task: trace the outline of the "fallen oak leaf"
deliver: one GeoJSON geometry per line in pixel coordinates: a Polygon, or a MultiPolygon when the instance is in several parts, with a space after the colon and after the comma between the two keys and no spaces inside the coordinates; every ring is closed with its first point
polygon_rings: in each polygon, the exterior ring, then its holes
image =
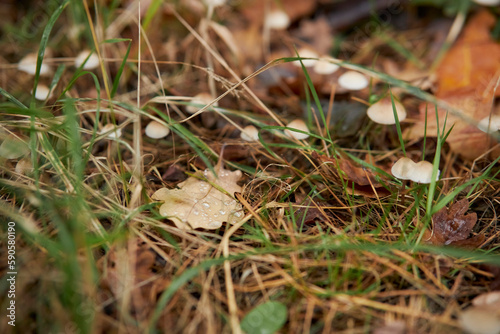
{"type": "MultiPolygon", "coordinates": [[[[480,11],[469,21],[462,34],[455,44],[446,54],[436,72],[437,80],[437,86],[436,97],[456,109],[460,109],[465,116],[478,122],[490,116],[494,98],[500,95],[500,89],[494,89],[500,70],[500,44],[492,38],[490,32],[495,24],[495,17],[487,11],[480,11]]],[[[420,115],[418,121],[404,133],[404,137],[408,140],[422,138],[426,135],[435,136],[438,128],[443,129],[446,118],[446,129],[442,132],[446,133],[453,125],[452,130],[446,140],[452,151],[458,153],[464,158],[473,160],[485,153],[490,148],[497,144],[496,140],[455,114],[447,114],[447,110],[438,107],[439,125],[437,123],[433,105],[422,103],[420,107],[420,115]]],[[[496,157],[499,153],[499,149],[495,149],[490,153],[490,157],[496,157]]]]}
{"type": "Polygon", "coordinates": [[[370,170],[356,165],[355,162],[346,158],[332,158],[320,155],[315,152],[311,155],[317,160],[328,163],[333,163],[336,167],[338,163],[339,169],[344,173],[340,173],[343,178],[350,181],[362,186],[371,185],[375,187],[380,187],[381,185],[376,179],[374,173],[370,170]]]}
{"type": "MultiPolygon", "coordinates": [[[[440,132],[444,129],[443,133],[447,133],[451,129],[450,135],[445,139],[452,151],[460,154],[463,158],[472,160],[477,158],[497,143],[495,139],[475,126],[468,123],[458,116],[453,114],[442,108],[438,108],[439,125],[436,119],[436,114],[433,104],[422,103],[419,108],[420,112],[418,120],[414,125],[406,130],[403,135],[406,140],[410,140],[423,138],[425,133],[428,136],[435,136],[439,127],[440,132]]],[[[489,116],[493,99],[493,89],[482,95],[457,95],[442,97],[443,100],[453,107],[460,110],[467,116],[479,121],[489,116]]],[[[498,149],[492,152],[489,156],[496,157],[498,154],[498,149]]]]}
{"type": "Polygon", "coordinates": [[[334,170],[328,168],[328,171],[335,173],[345,180],[347,184],[346,188],[351,194],[356,195],[369,197],[386,196],[390,194],[377,179],[373,171],[358,165],[355,162],[348,158],[332,158],[318,155],[315,151],[312,156],[317,160],[328,164],[332,164],[336,167],[338,167],[338,173],[335,167],[334,170]]]}
{"type": "MultiPolygon", "coordinates": [[[[496,20],[494,16],[488,10],[482,10],[472,17],[454,46],[449,50],[441,62],[437,70],[437,84],[438,88],[436,94],[439,98],[450,94],[471,95],[483,92],[493,77],[500,69],[500,44],[491,37],[491,29],[495,26],[496,20]]],[[[498,90],[495,95],[500,97],[500,90],[498,90]]]]}
{"type": "Polygon", "coordinates": [[[241,193],[242,189],[236,182],[242,177],[242,172],[238,170],[231,172],[220,166],[216,168],[217,177],[208,169],[203,172],[199,172],[190,177],[185,181],[179,184],[179,189],[173,189],[161,188],[152,195],[152,199],[165,202],[160,206],[160,214],[172,220],[178,228],[187,230],[196,228],[215,229],[221,227],[224,221],[233,224],[236,220],[242,216],[241,205],[232,197],[236,191],[241,193]]]}
{"type": "Polygon", "coordinates": [[[139,320],[147,319],[153,310],[157,298],[160,293],[165,290],[169,283],[165,270],[165,265],[157,255],[158,254],[144,242],[138,241],[137,248],[130,250],[123,247],[116,246],[112,246],[106,255],[99,259],[97,265],[102,274],[100,282],[102,297],[105,300],[109,299],[109,292],[117,299],[121,297],[129,284],[133,284],[135,288],[131,290],[131,314],[139,320]],[[133,282],[130,282],[130,277],[133,277],[133,282]],[[134,257],[130,252],[135,252],[134,257]],[[131,275],[131,270],[135,273],[131,275]]]}
{"type": "Polygon", "coordinates": [[[329,221],[330,218],[321,205],[310,198],[304,200],[300,200],[296,196],[296,200],[295,204],[299,206],[294,213],[296,223],[313,224],[316,220],[321,221],[329,221]]]}
{"type": "Polygon", "coordinates": [[[468,208],[469,203],[468,199],[465,198],[451,205],[449,209],[445,207],[432,216],[433,227],[433,233],[430,239],[431,242],[436,245],[451,245],[467,247],[477,247],[484,241],[484,235],[479,235],[469,238],[469,236],[477,221],[477,217],[476,213],[465,214],[468,208]]]}

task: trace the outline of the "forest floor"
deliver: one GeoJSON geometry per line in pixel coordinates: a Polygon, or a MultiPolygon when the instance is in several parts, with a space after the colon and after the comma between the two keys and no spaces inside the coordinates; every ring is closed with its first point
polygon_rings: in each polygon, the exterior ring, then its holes
{"type": "Polygon", "coordinates": [[[445,1],[212,0],[150,1],[9,1],[0,3],[0,234],[0,333],[392,333],[500,333],[500,228],[497,218],[500,207],[500,42],[500,9],[465,0],[445,1]]]}

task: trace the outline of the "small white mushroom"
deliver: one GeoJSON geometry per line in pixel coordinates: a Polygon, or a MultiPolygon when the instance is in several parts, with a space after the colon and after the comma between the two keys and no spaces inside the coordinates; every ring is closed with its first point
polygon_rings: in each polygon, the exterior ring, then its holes
{"type": "Polygon", "coordinates": [[[472,300],[472,304],[475,306],[486,306],[498,309],[500,308],[500,291],[493,291],[485,293],[484,293],[476,297],[472,300]]]}
{"type": "Polygon", "coordinates": [[[496,6],[500,5],[500,0],[472,0],[475,2],[480,5],[487,6],[496,6]]]}
{"type": "Polygon", "coordinates": [[[338,78],[338,83],[342,88],[355,91],[357,90],[361,90],[367,87],[369,83],[367,77],[360,73],[355,71],[347,71],[338,78]]]}
{"type": "MultiPolygon", "coordinates": [[[[318,58],[319,56],[317,53],[309,48],[301,48],[298,52],[299,56],[302,58],[318,58]]],[[[315,65],[318,61],[319,60],[313,59],[302,59],[302,62],[305,67],[311,67],[315,65]]],[[[301,67],[301,63],[298,60],[293,62],[294,66],[301,67]]]]}
{"type": "Polygon", "coordinates": [[[107,138],[113,139],[120,138],[122,134],[121,129],[117,128],[114,124],[110,123],[108,123],[100,130],[99,134],[103,134],[108,133],[107,136],[107,138]],[[115,131],[111,132],[109,132],[113,130],[115,131]]]}
{"type": "Polygon", "coordinates": [[[213,98],[212,97],[209,93],[199,93],[192,98],[191,103],[194,105],[190,105],[186,106],[186,111],[191,114],[193,114],[200,110],[203,107],[198,107],[197,105],[205,106],[206,105],[212,102],[213,98]]]}
{"type": "Polygon", "coordinates": [[[331,57],[323,57],[319,59],[319,60],[314,66],[313,70],[317,73],[319,74],[326,75],[331,74],[335,72],[339,69],[339,65],[336,64],[337,60],[331,57]]]}
{"type": "MultiPolygon", "coordinates": [[[[383,98],[378,101],[370,106],[367,110],[367,115],[370,119],[376,123],[380,124],[384,124],[388,125],[396,123],[393,110],[392,102],[390,98],[383,98]]],[[[406,119],[407,114],[405,109],[403,105],[394,99],[394,103],[399,122],[406,119]]]]}
{"type": "Polygon", "coordinates": [[[482,131],[486,133],[494,133],[500,130],[500,115],[492,115],[491,117],[489,116],[479,121],[478,126],[478,128],[482,131]]]}
{"type": "Polygon", "coordinates": [[[156,121],[152,121],[146,126],[145,130],[145,134],[150,138],[157,139],[163,138],[169,135],[170,131],[170,129],[166,126],[156,121]]]}
{"type": "MultiPolygon", "coordinates": [[[[29,53],[31,54],[27,54],[24,58],[22,58],[18,64],[18,68],[19,70],[27,73],[32,75],[36,74],[37,58],[37,54],[33,53],[29,53]]],[[[50,67],[42,62],[40,70],[40,75],[47,75],[51,73],[50,67]]]]}
{"type": "MultiPolygon", "coordinates": [[[[432,178],[433,164],[427,161],[421,161],[415,164],[411,180],[418,183],[427,184],[431,183],[432,178]]],[[[440,171],[438,170],[437,172],[436,181],[439,179],[440,171]]]]}
{"type": "MultiPolygon", "coordinates": [[[[300,119],[297,119],[292,121],[286,126],[289,128],[298,130],[306,132],[310,131],[304,121],[300,119]]],[[[310,136],[307,134],[305,134],[293,131],[287,129],[287,130],[284,131],[285,134],[290,137],[299,140],[307,139],[310,136]]]]}
{"type": "MultiPolygon", "coordinates": [[[[52,96],[50,89],[46,85],[40,84],[37,87],[37,89],[35,95],[35,99],[42,101],[44,101],[48,98],[52,96]]],[[[33,90],[30,92],[33,93],[33,90]]]]}
{"type": "Polygon", "coordinates": [[[498,311],[500,307],[500,291],[493,291],[491,292],[485,293],[478,296],[472,300],[472,306],[460,314],[459,319],[463,329],[470,333],[477,334],[500,334],[500,314],[498,311]]]}
{"type": "Polygon", "coordinates": [[[402,157],[392,166],[391,171],[392,175],[397,178],[403,180],[407,180],[411,179],[411,175],[413,172],[415,165],[415,163],[410,159],[406,157],[402,157]]]}
{"type": "Polygon", "coordinates": [[[99,60],[98,56],[94,53],[92,53],[92,55],[90,50],[84,50],[79,53],[75,59],[74,65],[78,68],[84,64],[82,68],[85,70],[89,70],[97,68],[99,65],[99,60]]]}
{"type": "Polygon", "coordinates": [[[21,159],[17,162],[17,163],[15,167],[15,172],[19,174],[23,174],[26,175],[34,171],[32,164],[31,159],[30,157],[26,157],[21,159]]]}
{"type": "Polygon", "coordinates": [[[241,132],[240,135],[241,139],[242,139],[245,141],[251,142],[254,141],[259,141],[258,130],[256,127],[252,125],[247,125],[249,126],[244,127],[241,132]]]}
{"type": "MultiPolygon", "coordinates": [[[[417,163],[406,157],[402,157],[392,166],[391,171],[392,175],[399,179],[406,180],[410,180],[414,182],[425,184],[431,183],[432,177],[433,167],[432,163],[425,161],[421,161],[417,163]]],[[[436,182],[439,177],[440,172],[438,169],[437,174],[436,182]]]]}
{"type": "Polygon", "coordinates": [[[459,320],[462,327],[466,332],[473,334],[500,334],[500,314],[498,313],[498,309],[493,309],[489,307],[483,307],[471,307],[464,311],[460,313],[459,320]]]}
{"type": "Polygon", "coordinates": [[[266,15],[265,22],[265,26],[271,29],[280,30],[287,29],[290,24],[290,18],[287,13],[282,10],[273,10],[266,15]]]}
{"type": "Polygon", "coordinates": [[[208,6],[214,7],[218,7],[224,5],[226,2],[226,0],[204,0],[204,3],[208,6]]]}

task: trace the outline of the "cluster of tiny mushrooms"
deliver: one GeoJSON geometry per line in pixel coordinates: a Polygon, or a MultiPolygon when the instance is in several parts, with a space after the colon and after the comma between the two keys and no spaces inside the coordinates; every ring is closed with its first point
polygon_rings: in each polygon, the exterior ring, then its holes
{"type": "MultiPolygon", "coordinates": [[[[431,183],[433,166],[430,162],[422,161],[416,163],[404,156],[392,166],[391,172],[397,178],[404,180],[409,180],[419,183],[431,183]]],[[[405,108],[397,99],[386,96],[371,105],[367,110],[367,116],[375,123],[387,125],[395,124],[394,110],[396,112],[398,120],[403,121],[407,116],[405,108]]],[[[309,48],[302,48],[297,51],[302,60],[292,63],[299,67],[311,68],[314,73],[321,75],[329,75],[335,72],[340,68],[338,64],[339,60],[326,55],[321,56],[309,48]]],[[[338,77],[337,81],[339,88],[348,91],[355,91],[365,89],[369,84],[369,79],[363,74],[356,71],[349,70],[338,77]]],[[[268,11],[264,23],[264,29],[282,30],[289,27],[291,21],[286,12],[280,9],[268,11]]],[[[297,140],[307,139],[309,130],[305,122],[301,119],[295,119],[287,124],[284,135],[297,140]]],[[[95,69],[99,64],[99,57],[87,49],[78,54],[74,61],[74,67],[86,70],[95,69]]],[[[145,136],[154,139],[160,139],[169,135],[171,129],[165,124],[154,120],[149,122],[145,128],[145,136]]],[[[201,93],[191,98],[191,104],[185,107],[186,112],[194,114],[199,110],[198,106],[205,106],[212,103],[214,97],[208,93],[201,93]]],[[[478,128],[487,133],[495,132],[500,130],[500,116],[492,116],[479,121],[478,128]]],[[[37,54],[28,54],[18,64],[18,69],[32,75],[36,73],[37,54]]],[[[240,137],[243,141],[254,142],[259,140],[259,130],[253,125],[249,125],[241,129],[240,137]]],[[[113,124],[107,124],[98,132],[110,139],[115,139],[121,137],[121,131],[113,124]]],[[[46,100],[51,97],[51,91],[47,86],[40,84],[37,88],[35,98],[39,100],[46,100]]],[[[208,7],[217,7],[224,4],[226,0],[204,0],[208,7]]],[[[42,76],[50,74],[52,69],[46,64],[42,63],[40,70],[42,76]]],[[[491,1],[500,2],[496,0],[476,0],[479,4],[487,5],[491,1]]],[[[439,170],[436,175],[439,177],[439,170]]]]}
{"type": "MultiPolygon", "coordinates": [[[[219,228],[224,220],[233,223],[242,216],[241,205],[231,197],[236,192],[241,192],[241,187],[236,183],[242,176],[241,171],[227,171],[219,164],[216,177],[207,169],[201,175],[208,183],[192,176],[180,184],[178,189],[159,189],[151,198],[165,202],[160,209],[161,215],[171,217],[177,226],[184,229],[200,227],[214,229],[219,228]],[[217,188],[208,185],[215,184],[217,188]],[[221,188],[225,193],[217,189],[221,188]]],[[[473,306],[461,314],[460,321],[462,327],[472,333],[497,333],[500,326],[500,319],[494,314],[500,305],[500,292],[491,292],[479,296],[472,301],[473,306]],[[483,319],[482,323],[476,320],[483,319]]],[[[416,163],[407,157],[402,157],[392,166],[391,171],[396,178],[422,183],[428,183],[432,181],[433,166],[430,162],[422,161],[416,163]]],[[[400,122],[406,118],[406,112],[404,107],[398,100],[385,96],[367,109],[367,116],[374,122],[387,125],[395,124],[394,109],[400,122]]],[[[300,58],[308,58],[294,64],[300,67],[304,65],[320,75],[329,75],[339,70],[338,60],[328,56],[320,56],[311,49],[304,48],[298,51],[300,58]]],[[[338,78],[339,88],[352,91],[361,90],[369,85],[369,79],[361,73],[354,71],[347,71],[338,78]]],[[[265,29],[283,30],[289,27],[291,20],[285,11],[279,9],[268,12],[264,24],[265,29]]],[[[99,67],[99,57],[87,49],[78,54],[74,61],[75,68],[90,70],[99,67]]],[[[309,130],[304,121],[299,118],[288,123],[284,135],[299,140],[307,139],[309,130]]],[[[170,130],[166,125],[152,120],[145,128],[145,135],[153,139],[160,139],[169,135],[170,130]]],[[[18,159],[24,155],[28,149],[11,151],[7,146],[15,142],[22,142],[14,137],[10,140],[4,140],[0,146],[0,157],[7,159],[18,159]]],[[[500,130],[500,116],[494,115],[478,121],[478,128],[485,133],[494,133],[500,130]]],[[[37,55],[32,53],[25,56],[18,64],[18,70],[32,75],[36,74],[37,62],[37,55]]],[[[193,114],[200,110],[194,105],[208,105],[214,100],[209,93],[201,93],[192,98],[192,105],[186,106],[186,112],[193,114]]],[[[259,130],[250,124],[241,130],[241,139],[250,142],[259,140],[259,130]]],[[[98,132],[111,140],[121,137],[121,130],[113,124],[107,124],[98,132]]],[[[51,89],[43,84],[38,84],[35,99],[45,101],[51,97],[51,89]]],[[[21,173],[32,168],[28,158],[22,158],[15,167],[16,172],[21,173]]],[[[500,4],[500,0],[473,0],[478,4],[486,6],[496,6],[500,4]]],[[[203,0],[210,7],[222,6],[227,0],[203,0]]],[[[50,66],[42,63],[39,72],[42,77],[52,73],[50,66]]],[[[437,170],[436,180],[440,177],[437,170]]]]}

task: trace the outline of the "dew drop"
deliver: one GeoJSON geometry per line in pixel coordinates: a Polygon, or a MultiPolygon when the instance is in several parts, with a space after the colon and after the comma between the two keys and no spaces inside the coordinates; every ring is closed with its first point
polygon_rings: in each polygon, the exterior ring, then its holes
{"type": "Polygon", "coordinates": [[[217,221],[213,221],[209,223],[209,227],[212,228],[219,228],[222,224],[222,223],[217,221]]]}
{"type": "Polygon", "coordinates": [[[224,215],[226,214],[226,211],[222,210],[219,210],[219,214],[224,215]]]}

